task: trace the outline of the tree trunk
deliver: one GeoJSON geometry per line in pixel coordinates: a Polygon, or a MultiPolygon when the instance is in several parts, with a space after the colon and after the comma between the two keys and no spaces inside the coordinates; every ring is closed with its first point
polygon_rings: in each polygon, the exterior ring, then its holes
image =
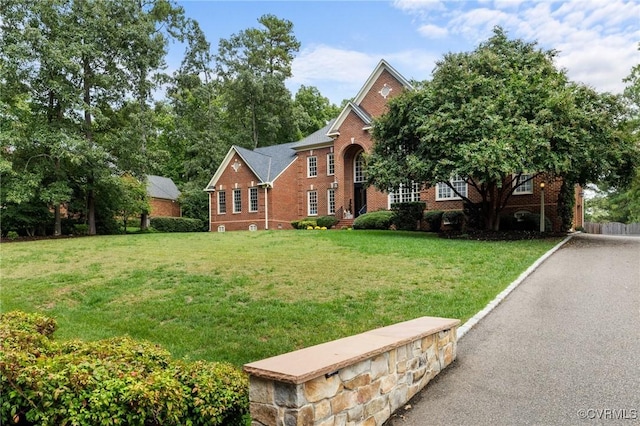
{"type": "Polygon", "coordinates": [[[140,230],[143,231],[148,229],[148,214],[147,212],[143,212],[141,215],[140,230]]]}
{"type": "Polygon", "coordinates": [[[94,190],[90,189],[87,196],[88,218],[88,235],[95,235],[97,234],[95,218],[95,197],[94,190]]]}
{"type": "Polygon", "coordinates": [[[61,207],[59,203],[54,204],[54,215],[55,219],[54,232],[54,236],[60,236],[61,234],[61,207]]]}
{"type": "MultiPolygon", "coordinates": [[[[91,81],[92,71],[90,62],[86,56],[83,60],[83,87],[84,115],[84,127],[85,137],[91,146],[93,141],[92,126],[92,117],[90,109],[91,101],[91,81]]],[[[88,183],[90,188],[87,195],[88,219],[89,228],[88,233],[90,235],[96,235],[95,210],[95,193],[93,187],[94,183],[94,179],[90,178],[88,183]]]]}

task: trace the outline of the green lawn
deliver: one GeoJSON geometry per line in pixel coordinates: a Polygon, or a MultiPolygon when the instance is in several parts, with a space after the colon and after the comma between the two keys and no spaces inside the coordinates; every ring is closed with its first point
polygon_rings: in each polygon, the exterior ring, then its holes
{"type": "Polygon", "coordinates": [[[55,335],[59,339],[95,339],[125,335],[158,343],[180,358],[228,361],[237,365],[421,316],[440,316],[466,320],[482,308],[540,256],[557,243],[559,239],[506,242],[486,242],[438,239],[434,234],[381,231],[263,231],[251,232],[122,235],[1,244],[1,311],[19,310],[44,313],[57,319],[59,327],[55,335]]]}

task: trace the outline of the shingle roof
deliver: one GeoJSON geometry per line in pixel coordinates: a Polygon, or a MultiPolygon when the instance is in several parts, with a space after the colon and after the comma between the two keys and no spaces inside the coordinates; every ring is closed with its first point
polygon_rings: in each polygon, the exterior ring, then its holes
{"type": "Polygon", "coordinates": [[[262,182],[271,182],[296,158],[296,150],[307,147],[319,145],[332,142],[331,138],[327,136],[327,131],[335,120],[331,120],[327,125],[315,132],[299,141],[257,148],[252,150],[237,146],[233,147],[238,154],[242,157],[245,162],[262,182]]]}
{"type": "Polygon", "coordinates": [[[297,142],[282,144],[258,148],[251,150],[237,146],[233,146],[237,153],[242,157],[245,162],[254,172],[259,179],[263,182],[272,182],[295,158],[295,151],[293,147],[297,142]]]}
{"type": "Polygon", "coordinates": [[[295,143],[294,147],[297,149],[304,148],[304,147],[318,145],[326,143],[330,143],[334,140],[331,137],[327,136],[328,131],[331,127],[335,121],[335,119],[332,119],[322,128],[318,130],[310,135],[295,143]]]}
{"type": "Polygon", "coordinates": [[[151,197],[172,200],[177,200],[181,194],[174,182],[170,178],[152,175],[147,175],[147,195],[151,197]]]}

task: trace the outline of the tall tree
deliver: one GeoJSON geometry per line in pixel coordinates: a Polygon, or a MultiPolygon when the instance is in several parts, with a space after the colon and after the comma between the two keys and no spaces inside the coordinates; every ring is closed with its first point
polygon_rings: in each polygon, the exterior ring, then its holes
{"type": "Polygon", "coordinates": [[[220,40],[217,58],[216,73],[221,81],[221,88],[227,113],[226,121],[231,127],[231,134],[238,135],[234,142],[252,148],[296,140],[297,132],[293,119],[293,104],[290,93],[285,85],[285,79],[291,76],[291,65],[294,53],[298,51],[300,44],[292,33],[293,25],[290,21],[280,19],[273,15],[264,15],[257,20],[264,28],[251,28],[234,35],[228,40],[220,40]]]}
{"type": "MultiPolygon", "coordinates": [[[[95,213],[96,189],[101,186],[99,180],[108,177],[120,167],[137,172],[144,172],[143,161],[133,155],[144,152],[148,132],[145,128],[148,101],[154,82],[153,77],[164,65],[168,37],[179,36],[185,22],[181,8],[174,6],[167,0],[130,1],[104,0],[25,0],[5,0],[3,4],[3,12],[0,51],[3,110],[8,112],[0,117],[12,131],[6,143],[12,153],[12,159],[19,159],[27,147],[38,141],[40,152],[28,157],[51,158],[51,165],[42,167],[43,178],[63,182],[72,181],[83,188],[78,193],[84,193],[90,235],[96,232],[95,213]],[[136,99],[138,110],[131,117],[138,127],[134,137],[127,138],[125,145],[137,145],[129,150],[121,150],[123,138],[118,138],[108,120],[110,112],[121,107],[127,99],[136,99]],[[73,167],[74,177],[62,171],[63,157],[74,157],[73,167]],[[31,112],[30,117],[16,123],[25,104],[31,112]],[[38,131],[28,134],[23,131],[24,125],[38,131]]],[[[62,202],[61,195],[57,195],[50,201],[57,206],[62,202]]],[[[36,163],[26,160],[25,167],[36,163]]],[[[70,193],[66,190],[54,192],[58,194],[70,193]]]]}
{"type": "Polygon", "coordinates": [[[638,159],[638,151],[621,125],[624,115],[619,100],[609,95],[600,95],[588,87],[569,82],[564,72],[557,69],[553,62],[556,52],[539,50],[534,43],[509,39],[502,29],[496,28],[493,36],[472,52],[447,54],[436,66],[432,80],[390,102],[389,112],[376,121],[373,132],[375,143],[368,169],[371,182],[383,190],[390,190],[413,181],[429,185],[449,182],[455,175],[465,179],[470,189],[469,194],[462,194],[450,183],[451,189],[467,203],[473,204],[471,194],[475,192],[481,201],[477,205],[487,229],[498,230],[500,213],[517,187],[525,182],[519,178],[523,172],[535,176],[543,172],[565,178],[569,184],[605,179],[620,182],[628,180],[638,159]]]}
{"type": "MultiPolygon", "coordinates": [[[[614,221],[630,223],[635,222],[640,222],[640,165],[636,164],[631,182],[626,186],[615,185],[610,182],[599,182],[596,191],[596,196],[592,199],[587,201],[587,206],[593,211],[587,212],[591,221],[614,221]]],[[[628,133],[637,146],[640,146],[640,64],[633,66],[629,75],[624,80],[627,85],[623,93],[623,99],[627,106],[628,119],[625,123],[628,127],[628,133]]]]}
{"type": "Polygon", "coordinates": [[[326,125],[329,120],[337,117],[340,112],[340,108],[330,102],[328,98],[324,97],[316,87],[302,85],[298,90],[294,99],[294,107],[296,124],[302,135],[308,135],[318,130],[326,125]]]}

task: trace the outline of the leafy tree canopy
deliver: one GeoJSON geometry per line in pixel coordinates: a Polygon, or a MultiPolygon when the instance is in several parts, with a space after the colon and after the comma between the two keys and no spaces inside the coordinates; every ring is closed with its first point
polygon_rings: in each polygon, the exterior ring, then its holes
{"type": "Polygon", "coordinates": [[[437,64],[431,81],[419,83],[415,91],[408,91],[390,101],[388,113],[376,120],[373,132],[375,142],[368,169],[371,183],[384,190],[391,190],[412,181],[430,186],[440,182],[448,183],[453,176],[465,177],[470,190],[468,194],[462,194],[449,184],[452,190],[469,204],[478,203],[487,229],[499,229],[499,214],[518,185],[520,173],[535,175],[542,173],[563,177],[574,184],[603,179],[615,184],[628,183],[638,159],[638,151],[628,131],[623,127],[625,109],[617,96],[598,94],[591,88],[569,81],[564,72],[554,66],[555,51],[543,51],[534,43],[509,39],[501,28],[496,28],[492,37],[471,52],[446,54],[437,64]]]}

